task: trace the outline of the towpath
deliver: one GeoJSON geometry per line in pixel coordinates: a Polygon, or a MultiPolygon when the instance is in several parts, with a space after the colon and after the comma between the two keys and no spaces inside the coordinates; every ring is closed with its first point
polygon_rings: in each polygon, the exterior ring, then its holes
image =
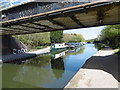
{"type": "Polygon", "coordinates": [[[112,48],[107,47],[99,51],[86,62],[85,64],[77,73],[70,81],[66,86],[65,88],[67,88],[64,90],[71,88],[118,88],[120,80],[120,78],[118,76],[118,60],[120,59],[120,55],[114,54],[115,50],[110,49],[112,48]]]}

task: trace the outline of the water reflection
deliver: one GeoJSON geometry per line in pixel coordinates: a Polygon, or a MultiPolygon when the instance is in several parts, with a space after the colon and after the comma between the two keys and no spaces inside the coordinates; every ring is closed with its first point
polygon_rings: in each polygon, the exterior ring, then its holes
{"type": "Polygon", "coordinates": [[[84,53],[84,51],[85,47],[81,46],[83,47],[79,47],[75,49],[71,50],[70,49],[66,55],[68,56],[71,55],[76,55],[84,53]]]}
{"type": "Polygon", "coordinates": [[[38,57],[31,59],[23,61],[20,61],[12,63],[7,63],[3,64],[3,88],[63,88],[76,73],[83,65],[90,56],[94,54],[97,50],[98,49],[95,49],[94,45],[86,45],[83,47],[78,48],[73,51],[66,50],[64,51],[55,53],[51,55],[41,56],[43,57],[38,57]]]}
{"type": "Polygon", "coordinates": [[[62,78],[63,72],[64,74],[65,67],[64,66],[63,57],[59,57],[57,60],[52,57],[51,60],[51,62],[52,70],[54,74],[57,79],[62,78]],[[62,70],[60,71],[62,72],[57,72],[56,69],[62,70]]]}
{"type": "Polygon", "coordinates": [[[57,59],[63,56],[65,56],[66,50],[65,50],[61,52],[59,52],[52,54],[52,58],[55,59],[57,59]]]}

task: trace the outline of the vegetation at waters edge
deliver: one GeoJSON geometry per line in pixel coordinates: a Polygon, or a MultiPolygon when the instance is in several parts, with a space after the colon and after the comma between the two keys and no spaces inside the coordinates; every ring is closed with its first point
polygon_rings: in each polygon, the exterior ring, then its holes
{"type": "Polygon", "coordinates": [[[99,41],[110,46],[115,49],[115,48],[119,48],[120,50],[120,25],[109,25],[104,29],[102,30],[101,35],[99,35],[96,39],[96,41],[99,41]]]}
{"type": "Polygon", "coordinates": [[[53,31],[55,32],[50,32],[50,39],[51,43],[60,43],[64,41],[62,41],[63,35],[63,31],[53,31]]]}
{"type": "Polygon", "coordinates": [[[46,33],[38,33],[32,34],[18,35],[14,36],[19,40],[30,48],[33,49],[40,49],[44,47],[42,46],[46,46],[50,45],[51,41],[50,43],[50,33],[48,32],[44,32],[46,33]]]}
{"type": "Polygon", "coordinates": [[[38,33],[32,34],[18,35],[13,36],[15,37],[27,46],[29,46],[27,47],[33,50],[41,49],[51,45],[51,43],[55,43],[68,42],[84,42],[85,41],[84,37],[80,34],[63,34],[63,31],[53,31],[55,32],[50,32],[38,33]]]}
{"type": "Polygon", "coordinates": [[[114,48],[120,48],[120,25],[113,25],[111,26],[107,26],[102,32],[102,37],[103,35],[102,42],[103,42],[109,45],[114,48]]]}
{"type": "Polygon", "coordinates": [[[65,42],[69,42],[67,43],[72,42],[84,42],[85,41],[84,37],[80,34],[63,34],[63,39],[61,39],[65,42]]]}
{"type": "Polygon", "coordinates": [[[94,39],[90,39],[85,41],[88,43],[94,42],[94,39]]]}
{"type": "Polygon", "coordinates": [[[99,43],[95,43],[95,47],[99,50],[105,47],[105,44],[99,43]]]}

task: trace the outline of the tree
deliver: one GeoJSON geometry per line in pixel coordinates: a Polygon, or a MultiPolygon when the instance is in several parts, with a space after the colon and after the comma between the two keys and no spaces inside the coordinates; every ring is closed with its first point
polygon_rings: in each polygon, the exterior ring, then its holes
{"type": "Polygon", "coordinates": [[[114,48],[120,48],[120,25],[110,25],[108,26],[104,29],[102,30],[101,35],[101,41],[104,43],[109,45],[114,48]]]}
{"type": "Polygon", "coordinates": [[[61,43],[62,41],[63,35],[63,31],[53,31],[55,32],[50,32],[50,39],[51,43],[61,43]]]}

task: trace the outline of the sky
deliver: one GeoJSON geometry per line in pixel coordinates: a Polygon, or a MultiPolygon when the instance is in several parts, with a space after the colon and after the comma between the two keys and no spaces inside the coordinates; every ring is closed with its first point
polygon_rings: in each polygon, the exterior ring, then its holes
{"type": "Polygon", "coordinates": [[[78,34],[82,34],[85,39],[86,40],[91,39],[95,39],[101,32],[106,26],[99,26],[101,27],[97,27],[85,28],[75,29],[67,30],[66,30],[62,33],[74,34],[74,33],[78,34]]]}

